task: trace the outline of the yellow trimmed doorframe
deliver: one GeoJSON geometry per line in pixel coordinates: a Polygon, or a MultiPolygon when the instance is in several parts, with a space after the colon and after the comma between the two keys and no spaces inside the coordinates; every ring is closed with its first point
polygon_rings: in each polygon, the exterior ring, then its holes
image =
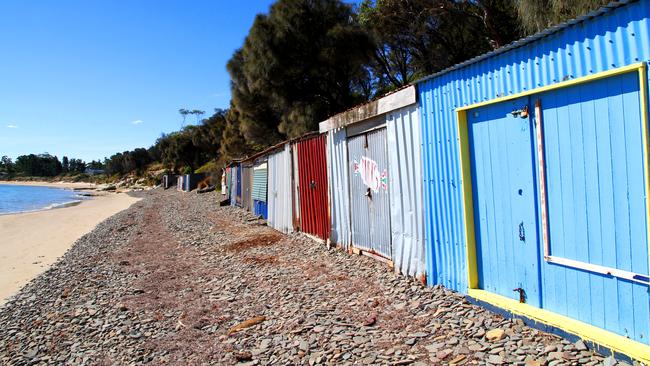
{"type": "MultiPolygon", "coordinates": [[[[460,149],[459,158],[461,165],[462,197],[464,216],[468,278],[468,295],[477,300],[502,309],[508,312],[557,329],[608,349],[616,353],[650,364],[650,346],[638,342],[617,334],[559,314],[523,303],[480,289],[477,261],[472,180],[467,115],[468,110],[562,88],[568,87],[627,73],[637,72],[639,77],[644,172],[647,240],[650,249],[650,176],[648,124],[647,86],[646,65],[644,61],[626,66],[514,94],[466,106],[456,109],[460,149]]],[[[650,255],[648,261],[650,267],[650,255]]]]}

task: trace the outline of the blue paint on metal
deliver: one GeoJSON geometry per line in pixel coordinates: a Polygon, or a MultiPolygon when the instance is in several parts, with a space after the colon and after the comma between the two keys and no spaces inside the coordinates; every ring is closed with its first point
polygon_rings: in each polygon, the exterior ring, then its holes
{"type": "Polygon", "coordinates": [[[266,202],[253,199],[254,214],[257,215],[261,216],[265,219],[269,218],[268,217],[268,207],[266,202]]]}
{"type": "MultiPolygon", "coordinates": [[[[627,4],[610,7],[516,43],[505,48],[469,61],[419,82],[418,86],[422,120],[423,182],[424,187],[428,276],[429,284],[442,284],[449,288],[464,292],[468,289],[466,250],[464,231],[457,123],[455,109],[460,107],[557,83],[562,81],[594,74],[650,59],[650,2],[645,1],[633,2],[627,4]]],[[[647,255],[644,259],[647,267],[647,255]]]]}
{"type": "MultiPolygon", "coordinates": [[[[550,245],[550,255],[613,268],[648,275],[648,250],[645,205],[642,134],[638,73],[631,73],[539,95],[543,112],[547,174],[550,245]]],[[[612,277],[545,263],[543,267],[544,282],[544,308],[606,329],[644,343],[649,343],[650,315],[648,308],[650,301],[648,286],[612,277]]]]}
{"type": "Polygon", "coordinates": [[[237,165],[236,176],[236,181],[235,185],[236,193],[236,200],[235,204],[240,207],[242,207],[242,169],[241,165],[237,165]]]}
{"type": "Polygon", "coordinates": [[[521,110],[529,105],[529,97],[524,97],[507,102],[490,105],[468,111],[469,133],[473,183],[474,207],[479,287],[494,293],[517,300],[521,295],[513,289],[520,289],[524,291],[527,303],[536,306],[541,306],[541,294],[539,272],[540,250],[536,210],[536,188],[533,123],[530,118],[511,114],[512,110],[521,110]]]}

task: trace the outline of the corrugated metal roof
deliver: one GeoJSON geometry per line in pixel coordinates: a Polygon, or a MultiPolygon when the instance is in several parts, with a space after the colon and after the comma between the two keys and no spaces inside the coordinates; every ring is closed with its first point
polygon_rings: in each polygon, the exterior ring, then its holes
{"type": "Polygon", "coordinates": [[[239,159],[242,162],[254,162],[258,158],[272,153],[277,150],[281,149],[284,145],[300,141],[317,135],[320,133],[317,131],[312,131],[295,138],[286,140],[271,146],[263,150],[248,157],[239,159]]]}
{"type": "Polygon", "coordinates": [[[498,55],[513,49],[515,49],[549,36],[567,28],[571,26],[602,15],[610,12],[615,9],[630,3],[636,2],[639,0],[623,0],[612,2],[594,11],[588,13],[584,15],[549,28],[530,36],[525,37],[493,51],[480,55],[458,64],[452,66],[433,74],[427,76],[411,83],[413,85],[423,82],[450,72],[498,55]]]}

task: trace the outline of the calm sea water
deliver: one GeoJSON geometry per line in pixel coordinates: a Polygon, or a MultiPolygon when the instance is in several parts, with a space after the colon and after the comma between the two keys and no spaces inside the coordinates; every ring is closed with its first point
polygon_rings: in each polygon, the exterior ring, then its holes
{"type": "Polygon", "coordinates": [[[70,190],[56,188],[27,186],[17,186],[0,184],[0,215],[12,213],[24,212],[48,209],[60,207],[81,201],[81,197],[77,195],[77,192],[70,190]]]}

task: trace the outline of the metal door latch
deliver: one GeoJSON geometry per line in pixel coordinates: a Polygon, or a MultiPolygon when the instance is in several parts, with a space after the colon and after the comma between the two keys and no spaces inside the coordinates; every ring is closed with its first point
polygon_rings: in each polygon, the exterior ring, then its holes
{"type": "Polygon", "coordinates": [[[519,240],[525,242],[525,232],[523,220],[519,225],[519,240]]]}
{"type": "Polygon", "coordinates": [[[366,193],[364,195],[369,198],[372,199],[372,192],[370,188],[367,188],[366,193]]]}
{"type": "Polygon", "coordinates": [[[311,189],[315,189],[316,187],[316,182],[312,180],[310,183],[310,187],[311,189]]]}
{"type": "Polygon", "coordinates": [[[525,303],[526,301],[526,294],[524,289],[520,287],[518,288],[513,289],[514,292],[518,292],[519,294],[519,302],[521,303],[525,303]]]}
{"type": "Polygon", "coordinates": [[[528,117],[529,115],[528,106],[524,106],[524,107],[520,109],[516,109],[511,112],[511,115],[514,117],[518,117],[523,119],[528,117]]]}

